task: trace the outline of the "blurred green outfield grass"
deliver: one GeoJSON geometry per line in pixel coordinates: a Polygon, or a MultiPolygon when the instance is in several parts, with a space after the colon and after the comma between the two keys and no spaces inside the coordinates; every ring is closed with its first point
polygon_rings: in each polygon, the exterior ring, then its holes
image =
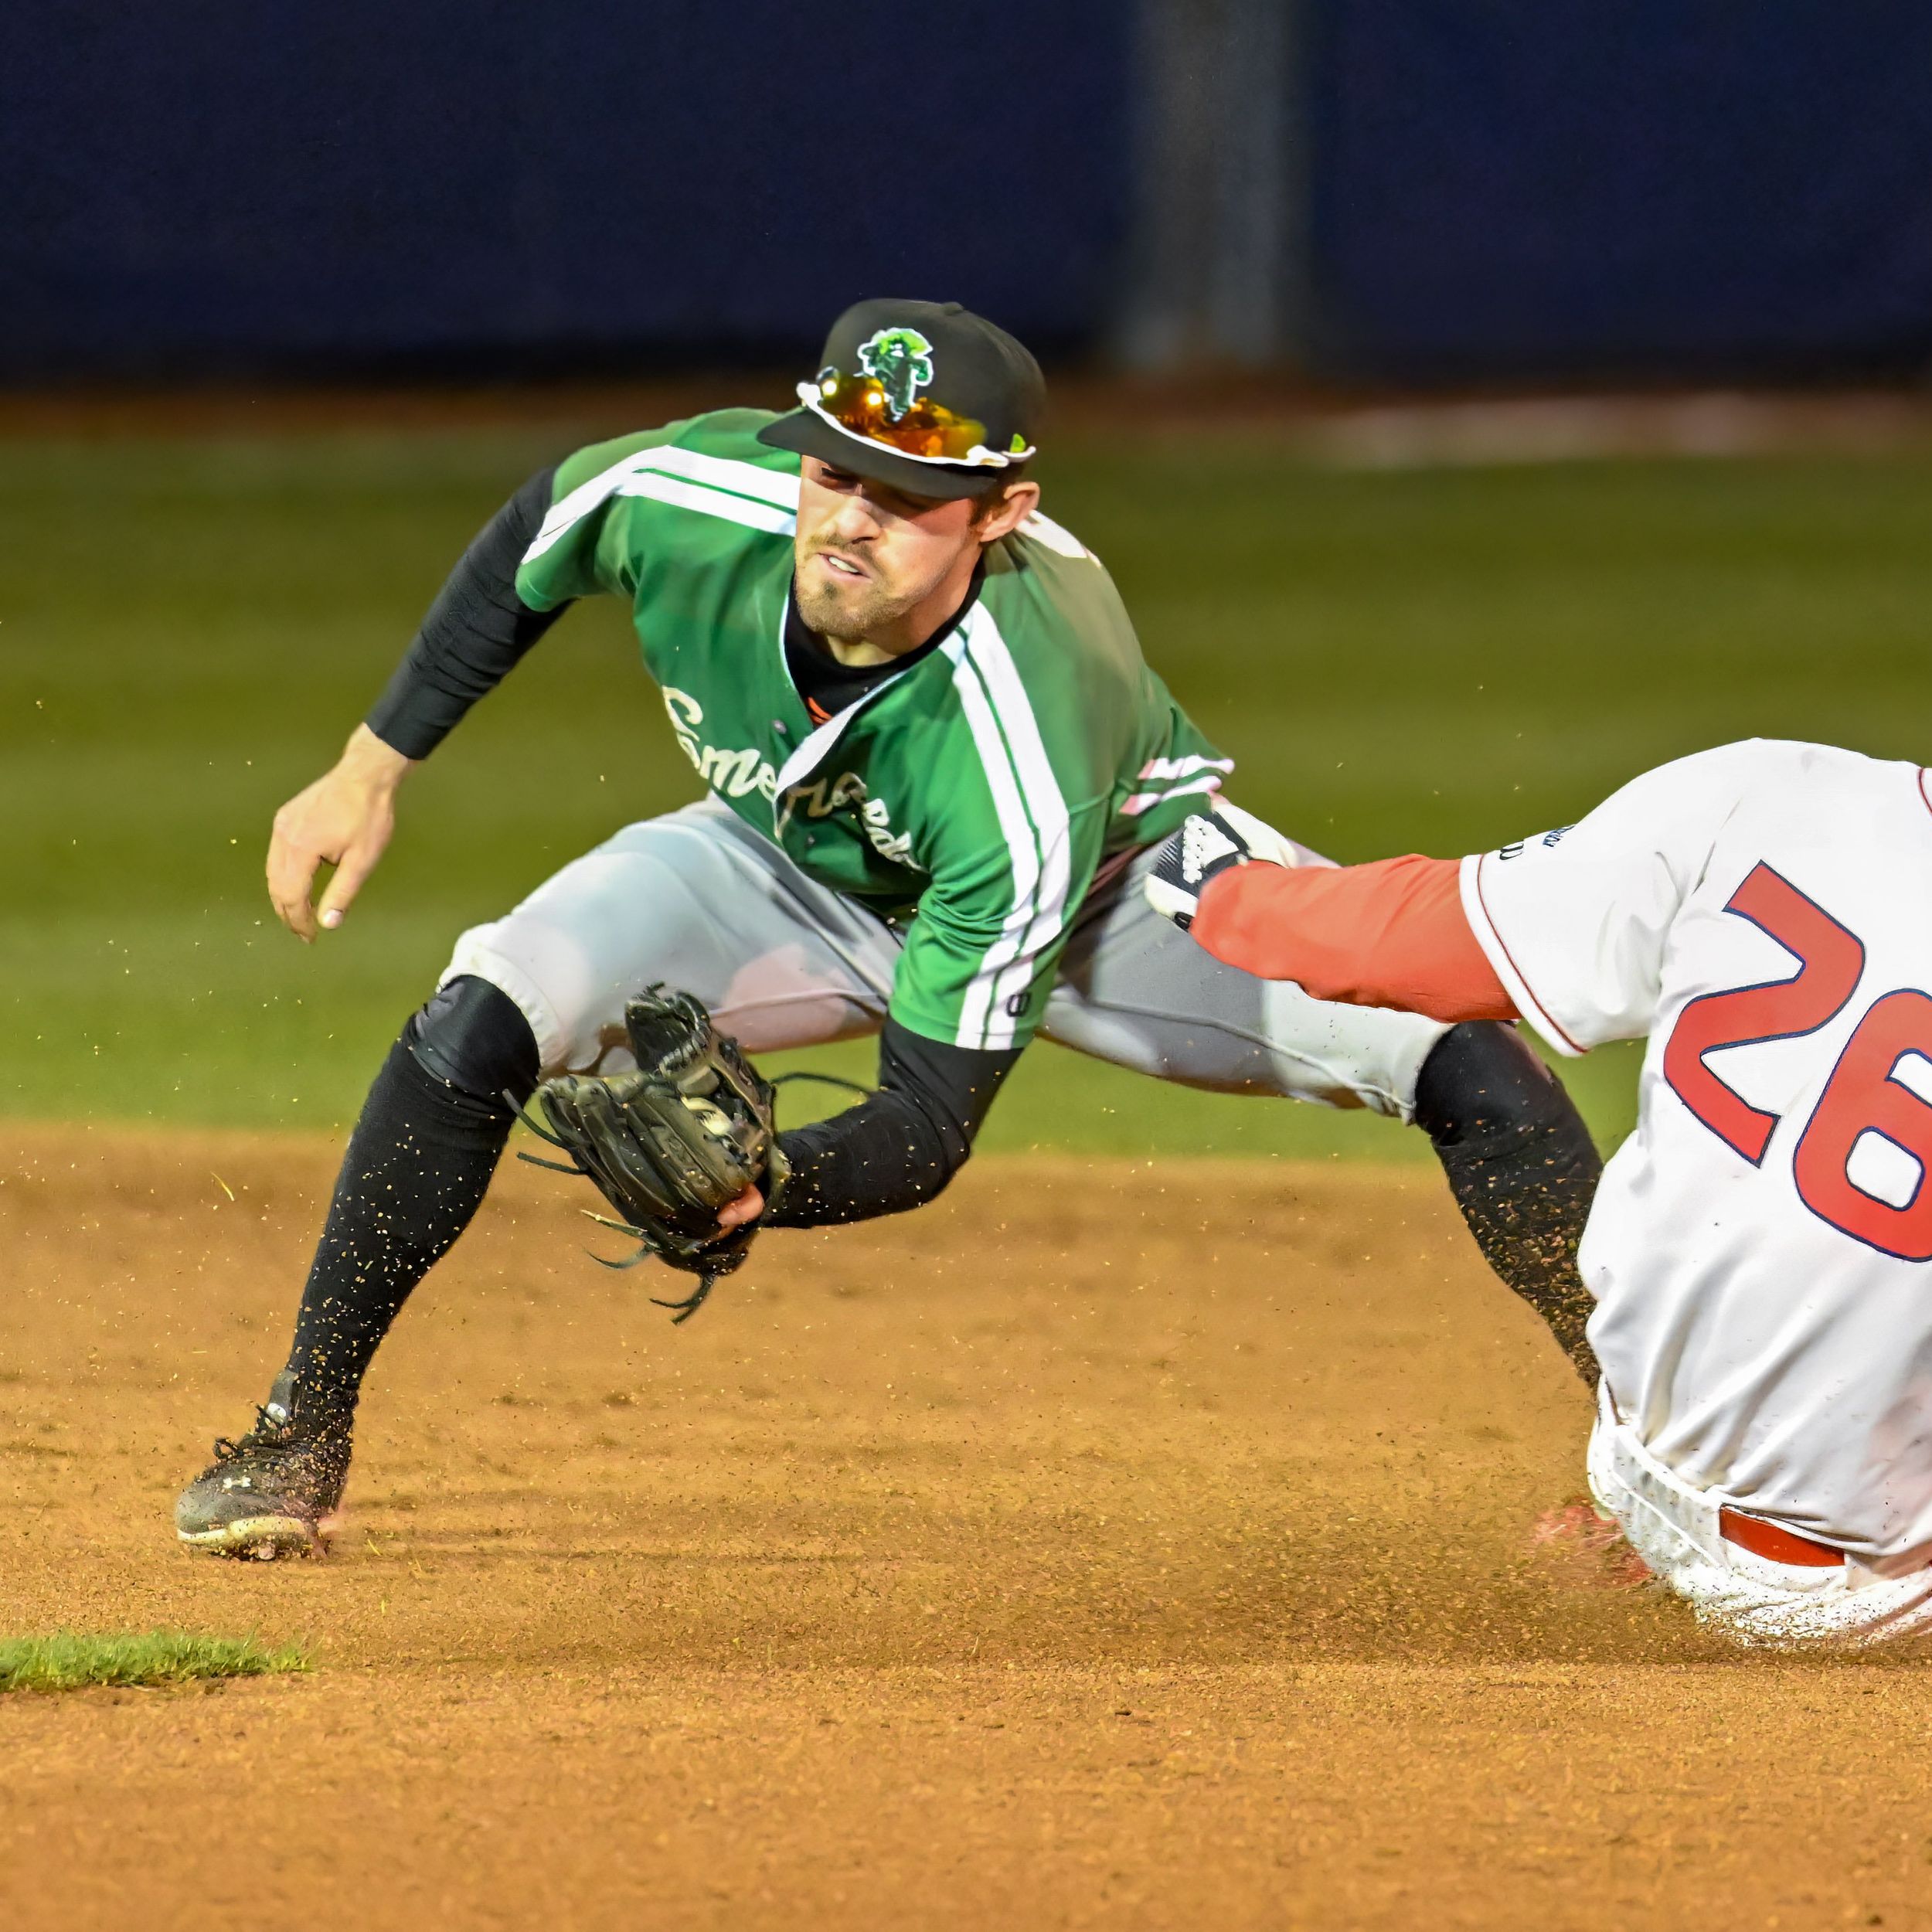
{"type": "MultiPolygon", "coordinates": [[[[279,930],[260,892],[260,857],[274,808],[327,764],[389,671],[451,560],[516,481],[614,422],[583,430],[292,434],[240,439],[82,438],[0,442],[0,803],[6,828],[0,922],[0,1112],[49,1116],[341,1129],[400,1021],[425,994],[459,929],[498,911],[618,824],[681,803],[692,789],[615,607],[576,611],[409,785],[397,842],[343,931],[307,950],[279,930]]],[[[1932,682],[1932,460],[1756,460],[1353,473],[1307,467],[1257,439],[1079,442],[1046,467],[1049,508],[1100,552],[1121,583],[1151,661],[1239,763],[1240,801],[1345,860],[1413,849],[1453,855],[1573,818],[1634,771],[1692,748],[1753,733],[1826,738],[1886,755],[1923,756],[1932,682]]],[[[1420,1138],[1379,1120],[1165,1089],[1044,1046],[1029,1056],[992,1117],[983,1145],[1136,1155],[1188,1151],[1419,1158],[1420,1138]]],[[[1628,1127],[1634,1062],[1620,1050],[1566,1070],[1602,1138],[1628,1127]]],[[[812,1060],[863,1074],[870,1049],[855,1046],[812,1060]]]]}

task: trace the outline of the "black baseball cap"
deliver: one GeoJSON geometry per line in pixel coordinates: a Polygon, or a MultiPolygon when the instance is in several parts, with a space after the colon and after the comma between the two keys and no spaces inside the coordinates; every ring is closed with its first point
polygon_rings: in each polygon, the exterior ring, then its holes
{"type": "Polygon", "coordinates": [[[947,498],[988,494],[1035,452],[1033,437],[1044,408],[1044,381],[1034,357],[1013,336],[958,304],[877,299],[858,303],[840,316],[828,336],[818,376],[797,386],[801,407],[780,417],[757,433],[766,444],[807,454],[914,495],[947,498]]]}

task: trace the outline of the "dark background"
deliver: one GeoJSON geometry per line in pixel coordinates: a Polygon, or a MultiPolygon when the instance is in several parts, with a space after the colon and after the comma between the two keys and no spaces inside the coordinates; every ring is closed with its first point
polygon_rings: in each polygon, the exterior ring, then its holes
{"type": "Polygon", "coordinates": [[[1539,0],[1045,0],[1018,7],[806,7],[770,0],[678,5],[556,0],[541,8],[436,1],[54,6],[29,0],[0,22],[0,381],[275,375],[529,376],[798,359],[855,291],[957,298],[990,312],[1054,355],[1156,366],[1233,361],[1377,382],[1909,376],[1932,357],[1932,9],[1900,0],[1553,5],[1539,0]]]}
{"type": "Polygon", "coordinates": [[[76,373],[527,371],[797,352],[860,291],[964,298],[1056,343],[1089,340],[1099,326],[1127,217],[1128,9],[1097,0],[1025,7],[1023,58],[985,9],[836,9],[774,0],[688,5],[556,0],[539,8],[438,0],[337,0],[337,4],[43,11],[26,46],[15,16],[0,155],[19,194],[0,235],[0,368],[15,379],[76,373]]]}
{"type": "Polygon", "coordinates": [[[1327,0],[1311,76],[1314,249],[1322,343],[1338,366],[1417,378],[1641,372],[1692,379],[1733,374],[1801,376],[1913,370],[1932,355],[1932,9],[1913,5],[1628,0],[1604,6],[1498,0],[1327,0]]]}

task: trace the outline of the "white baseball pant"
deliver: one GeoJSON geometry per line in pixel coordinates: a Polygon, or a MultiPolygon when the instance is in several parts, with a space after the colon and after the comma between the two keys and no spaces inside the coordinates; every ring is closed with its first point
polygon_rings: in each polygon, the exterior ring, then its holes
{"type": "Polygon", "coordinates": [[[1600,1508],[1614,1518],[1651,1571],[1689,1602],[1697,1618],[1745,1645],[1776,1649],[1852,1648],[1903,1639],[1921,1639],[1932,1630],[1932,1567],[1896,1577],[1882,1576],[1853,1557],[1829,1568],[1781,1563],[1746,1549],[1719,1533],[1719,1510],[1737,1506],[1733,1499],[1686,1485],[1648,1453],[1600,1384],[1599,1413],[1589,1445],[1589,1483],[1600,1508]]]}
{"type": "MultiPolygon", "coordinates": [[[[629,1065],[621,1019],[626,1000],[655,981],[696,994],[749,1052],[772,1052],[876,1033],[884,1019],[902,936],[869,910],[815,881],[720,801],[709,798],[665,816],[632,825],[549,879],[506,917],[462,934],[443,978],[473,974],[496,985],[519,1006],[536,1032],[543,1072],[611,1070],[629,1065]]],[[[1316,1002],[1292,985],[1261,981],[1219,963],[1144,903],[1138,881],[1151,853],[1114,863],[1095,884],[1077,915],[1041,1027],[1044,1039],[1155,1077],[1213,1090],[1276,1095],[1410,1118],[1418,1073],[1444,1027],[1420,1016],[1316,1002]]],[[[1243,815],[1243,826],[1293,862],[1322,862],[1243,815]]]]}

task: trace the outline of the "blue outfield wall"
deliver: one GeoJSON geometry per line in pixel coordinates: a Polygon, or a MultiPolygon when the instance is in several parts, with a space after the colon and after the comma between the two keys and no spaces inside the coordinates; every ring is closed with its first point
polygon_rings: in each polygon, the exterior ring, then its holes
{"type": "MultiPolygon", "coordinates": [[[[808,354],[831,315],[857,293],[913,293],[966,300],[1053,351],[1104,346],[1121,311],[1136,208],[1136,12],[1179,8],[1185,46],[1233,0],[1032,0],[1011,7],[808,6],[773,0],[552,0],[541,8],[494,0],[16,0],[0,11],[0,380],[243,373],[522,372],[808,354]]],[[[1281,90],[1294,192],[1270,191],[1293,220],[1282,251],[1304,292],[1301,342],[1320,369],[1390,380],[1886,373],[1921,366],[1932,352],[1932,9],[1922,0],[1304,0],[1298,75],[1281,90]]]]}
{"type": "Polygon", "coordinates": [[[517,367],[660,349],[687,358],[800,351],[856,293],[957,298],[1049,342],[1085,338],[1107,307],[1127,212],[1124,114],[1131,10],[1111,0],[1029,4],[1019,36],[1005,9],[592,0],[342,0],[140,5],[15,0],[0,21],[0,375],[369,367],[517,367]]]}
{"type": "Polygon", "coordinates": [[[1313,158],[1309,247],[1315,342],[1321,363],[1337,371],[1423,381],[1546,376],[1790,376],[1910,372],[1932,359],[1932,6],[1913,0],[1325,0],[1315,9],[1304,57],[1313,158]]]}

